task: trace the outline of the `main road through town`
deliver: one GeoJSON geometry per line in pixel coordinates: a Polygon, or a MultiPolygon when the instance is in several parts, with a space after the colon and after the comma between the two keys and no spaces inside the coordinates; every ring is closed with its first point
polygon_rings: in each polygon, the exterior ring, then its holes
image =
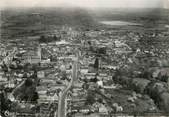
{"type": "MultiPolygon", "coordinates": [[[[78,60],[75,60],[73,64],[73,65],[72,69],[73,67],[72,72],[72,77],[70,83],[68,85],[63,91],[59,97],[58,108],[58,115],[57,113],[58,116],[57,117],[66,117],[66,104],[65,106],[66,102],[65,104],[67,94],[68,92],[71,88],[73,84],[73,83],[77,77],[78,65],[78,60]]],[[[56,114],[55,116],[56,117],[56,114]]]]}

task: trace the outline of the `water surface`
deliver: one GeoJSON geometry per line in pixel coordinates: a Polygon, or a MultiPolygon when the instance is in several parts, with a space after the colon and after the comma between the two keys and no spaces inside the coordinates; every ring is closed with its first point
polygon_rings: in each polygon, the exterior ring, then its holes
{"type": "Polygon", "coordinates": [[[140,25],[142,24],[129,22],[123,21],[100,21],[100,23],[108,25],[113,25],[118,26],[131,25],[140,25]]]}

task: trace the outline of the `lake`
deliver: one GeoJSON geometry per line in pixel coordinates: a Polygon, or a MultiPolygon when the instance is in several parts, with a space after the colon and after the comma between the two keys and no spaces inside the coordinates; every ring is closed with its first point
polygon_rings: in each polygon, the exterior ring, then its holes
{"type": "Polygon", "coordinates": [[[140,25],[142,24],[129,22],[123,21],[100,21],[100,23],[108,25],[120,26],[131,25],[140,25]]]}
{"type": "Polygon", "coordinates": [[[169,28],[169,25],[165,25],[166,28],[169,28]]]}

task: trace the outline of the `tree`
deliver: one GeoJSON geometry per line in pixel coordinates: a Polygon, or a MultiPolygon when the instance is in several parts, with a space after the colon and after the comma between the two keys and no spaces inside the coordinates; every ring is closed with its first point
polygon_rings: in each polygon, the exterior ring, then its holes
{"type": "Polygon", "coordinates": [[[8,68],[6,64],[3,62],[3,65],[1,66],[3,71],[5,72],[5,75],[8,71],[8,68]]]}
{"type": "Polygon", "coordinates": [[[32,101],[37,102],[37,101],[39,98],[39,96],[37,92],[34,92],[33,96],[31,100],[32,101]]]}
{"type": "Polygon", "coordinates": [[[43,34],[42,36],[40,36],[39,42],[42,43],[46,43],[47,41],[47,40],[43,34]]]}
{"type": "Polygon", "coordinates": [[[29,87],[29,86],[33,85],[33,81],[30,79],[28,77],[25,81],[25,86],[29,87]]]}
{"type": "Polygon", "coordinates": [[[88,91],[86,99],[86,102],[84,102],[88,105],[93,105],[91,104],[95,103],[95,96],[96,96],[92,91],[88,91]]]}
{"type": "Polygon", "coordinates": [[[104,47],[100,48],[98,48],[97,51],[98,54],[106,54],[106,48],[104,47]]]}
{"type": "Polygon", "coordinates": [[[60,41],[60,37],[57,37],[55,34],[53,37],[54,41],[60,41]]]}
{"type": "Polygon", "coordinates": [[[12,102],[8,99],[7,98],[5,95],[5,93],[3,90],[0,94],[0,101],[1,99],[0,105],[1,115],[4,116],[4,112],[7,110],[10,110],[10,107],[12,106],[10,106],[12,102]]]}
{"type": "Polygon", "coordinates": [[[95,60],[94,67],[95,69],[99,69],[99,59],[97,57],[95,60]]]}

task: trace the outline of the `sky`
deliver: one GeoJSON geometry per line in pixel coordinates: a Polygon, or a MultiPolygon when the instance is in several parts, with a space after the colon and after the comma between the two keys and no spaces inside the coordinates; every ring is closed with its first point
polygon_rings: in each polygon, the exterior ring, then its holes
{"type": "Polygon", "coordinates": [[[61,7],[59,6],[64,7],[62,6],[67,7],[87,7],[92,8],[99,7],[120,8],[133,8],[131,7],[138,8],[169,8],[169,0],[0,0],[0,8],[13,7],[61,7]]]}

